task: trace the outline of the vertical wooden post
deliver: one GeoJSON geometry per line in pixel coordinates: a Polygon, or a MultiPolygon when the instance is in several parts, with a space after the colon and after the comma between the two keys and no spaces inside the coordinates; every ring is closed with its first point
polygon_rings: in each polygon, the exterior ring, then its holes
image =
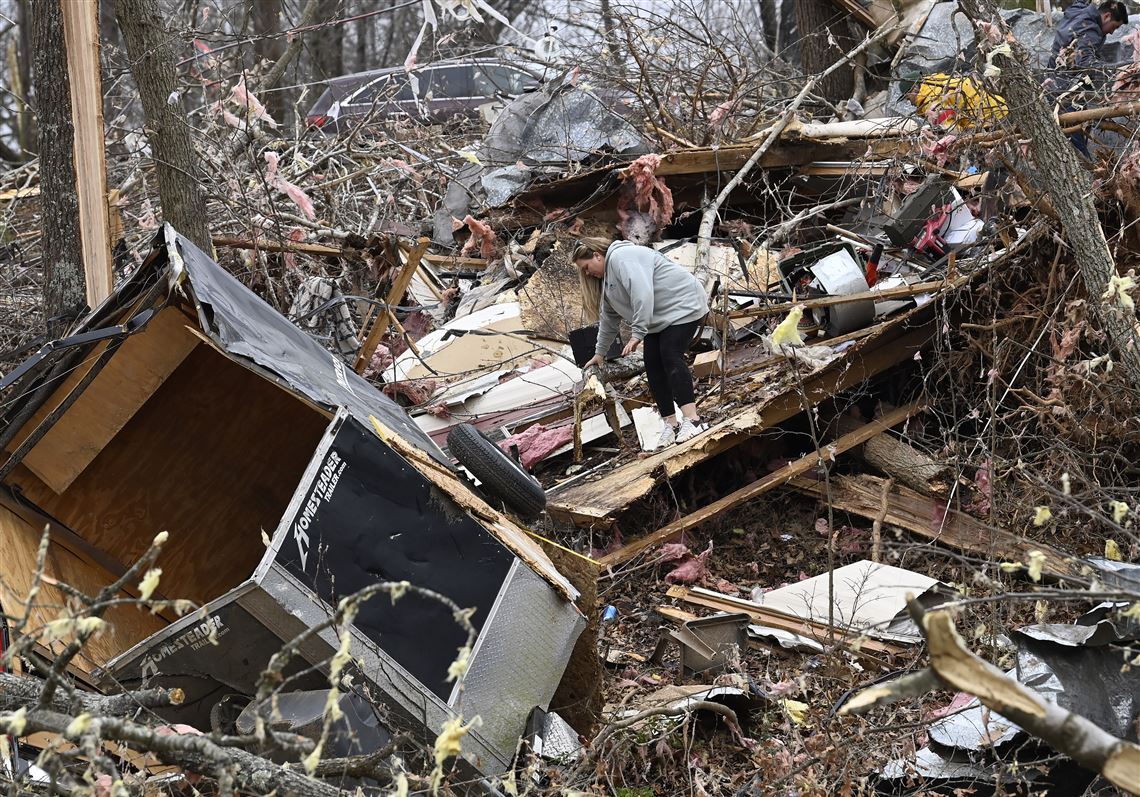
{"type": "Polygon", "coordinates": [[[64,29],[75,135],[74,157],[87,302],[93,309],[110,294],[113,284],[106,177],[105,146],[99,52],[98,0],[58,0],[62,5],[64,29]]]}
{"type": "MultiPolygon", "coordinates": [[[[385,332],[391,327],[395,327],[402,335],[405,331],[391,308],[399,302],[406,292],[412,278],[418,269],[422,256],[430,244],[430,238],[421,237],[412,251],[408,253],[407,261],[393,283],[386,300],[386,306],[378,315],[358,355],[353,369],[362,374],[366,369],[372,356],[385,332]]],[[[407,342],[410,349],[418,354],[419,350],[409,338],[407,342]]],[[[395,249],[397,259],[400,251],[398,245],[395,249]]]]}

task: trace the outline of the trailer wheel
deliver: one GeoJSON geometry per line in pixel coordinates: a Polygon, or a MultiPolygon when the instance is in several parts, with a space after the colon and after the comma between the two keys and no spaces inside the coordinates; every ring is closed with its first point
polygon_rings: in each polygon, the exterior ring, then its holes
{"type": "Polygon", "coordinates": [[[447,440],[450,453],[481,482],[484,489],[500,499],[521,517],[530,518],[540,514],[546,507],[546,494],[538,481],[482,433],[470,424],[459,424],[449,432],[447,440]]]}

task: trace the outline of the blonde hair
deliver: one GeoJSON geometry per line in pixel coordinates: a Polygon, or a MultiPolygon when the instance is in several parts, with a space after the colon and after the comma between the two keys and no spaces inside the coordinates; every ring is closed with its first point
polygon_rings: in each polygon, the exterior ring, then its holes
{"type": "Polygon", "coordinates": [[[583,313],[587,323],[598,323],[600,315],[600,310],[603,288],[602,280],[588,275],[583,268],[579,265],[579,261],[591,258],[595,254],[605,255],[612,242],[608,239],[600,237],[586,237],[579,240],[574,249],[571,258],[578,271],[583,307],[583,313]]]}

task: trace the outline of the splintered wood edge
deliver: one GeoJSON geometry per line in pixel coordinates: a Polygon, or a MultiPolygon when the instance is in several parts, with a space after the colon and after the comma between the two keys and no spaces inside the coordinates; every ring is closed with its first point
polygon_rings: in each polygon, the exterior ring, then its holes
{"type": "Polygon", "coordinates": [[[1132,794],[1140,794],[1140,746],[1134,743],[1122,740],[1105,762],[1102,771],[1103,776],[1114,785],[1132,794]]]}

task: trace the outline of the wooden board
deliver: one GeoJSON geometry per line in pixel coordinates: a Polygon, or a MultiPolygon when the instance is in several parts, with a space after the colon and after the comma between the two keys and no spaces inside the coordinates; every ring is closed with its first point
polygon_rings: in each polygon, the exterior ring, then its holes
{"type": "Polygon", "coordinates": [[[749,614],[753,622],[791,632],[825,644],[837,644],[867,652],[882,654],[899,654],[910,650],[910,646],[860,636],[840,628],[831,629],[825,624],[786,615],[750,601],[723,594],[697,591],[681,585],[674,585],[668,589],[666,594],[670,597],[692,605],[697,605],[723,612],[743,612],[749,614]]]}
{"type": "Polygon", "coordinates": [[[171,536],[160,558],[163,591],[169,598],[187,598],[203,603],[226,592],[250,576],[264,554],[261,532],[275,529],[328,423],[325,417],[283,389],[205,346],[197,347],[63,494],[57,494],[22,467],[12,475],[30,500],[123,565],[134,562],[159,531],[167,530],[171,536]]]}
{"type": "MultiPolygon", "coordinates": [[[[167,308],[156,315],[144,330],[128,337],[82,394],[63,416],[25,456],[23,463],[56,493],[62,493],[86,468],[198,344],[198,339],[186,329],[186,317],[177,309],[167,308]]],[[[59,402],[52,398],[41,407],[17,437],[14,448],[59,402]]],[[[70,379],[59,393],[70,392],[70,379]]]]}
{"type": "Polygon", "coordinates": [[[94,309],[111,293],[113,285],[110,230],[107,197],[104,124],[99,52],[100,47],[98,0],[68,0],[61,4],[74,127],[74,160],[86,285],[87,303],[94,309]]]}
{"type": "MultiPolygon", "coordinates": [[[[577,482],[567,488],[548,491],[548,512],[582,526],[606,527],[615,514],[651,492],[659,483],[711,458],[800,413],[804,407],[798,389],[790,388],[722,422],[690,441],[670,447],[662,452],[626,463],[600,478],[577,482]]],[[[929,322],[907,329],[904,315],[883,328],[848,354],[821,370],[803,378],[803,385],[808,403],[813,405],[867,379],[910,357],[926,345],[933,335],[933,325],[929,322]]]]}
{"type": "Polygon", "coordinates": [[[598,563],[608,568],[624,562],[684,531],[697,527],[720,514],[779,486],[817,466],[821,458],[837,455],[864,443],[878,434],[912,416],[922,408],[917,402],[898,408],[850,433],[843,435],[824,448],[804,456],[706,506],[679,519],[601,558],[598,563]]]}
{"type": "MultiPolygon", "coordinates": [[[[5,613],[17,619],[23,616],[24,601],[32,582],[41,532],[4,507],[0,505],[0,549],[5,553],[0,559],[0,605],[5,613]]],[[[109,624],[108,629],[90,641],[73,664],[82,671],[88,673],[141,640],[165,627],[165,621],[147,611],[131,606],[119,606],[109,610],[104,617],[109,624]]],[[[74,553],[54,539],[50,546],[45,574],[88,595],[93,595],[116,578],[111,573],[74,553]]],[[[65,607],[65,596],[58,588],[45,583],[33,605],[29,628],[33,629],[58,617],[65,607]]],[[[51,646],[54,652],[61,651],[67,642],[60,641],[51,646]]]]}
{"type": "Polygon", "coordinates": [[[407,370],[407,379],[436,378],[448,381],[448,377],[458,375],[468,379],[483,371],[510,370],[526,364],[530,359],[538,357],[554,359],[554,352],[560,352],[566,344],[540,338],[530,339],[522,332],[523,323],[518,316],[500,320],[480,328],[477,334],[468,334],[452,338],[434,353],[423,358],[435,374],[419,361],[407,370]]]}
{"type": "MultiPolygon", "coordinates": [[[[1061,579],[1075,575],[1079,565],[1063,552],[1049,545],[1025,539],[1006,530],[994,528],[964,513],[946,507],[945,498],[924,496],[909,488],[896,484],[889,492],[884,523],[902,528],[927,540],[992,561],[1010,561],[1027,563],[1031,552],[1038,551],[1044,554],[1043,575],[1061,579]]],[[[830,483],[830,497],[833,508],[874,520],[880,516],[884,479],[875,475],[834,477],[830,483]]],[[[827,491],[822,483],[797,478],[790,483],[793,488],[826,501],[827,491]]]]}

